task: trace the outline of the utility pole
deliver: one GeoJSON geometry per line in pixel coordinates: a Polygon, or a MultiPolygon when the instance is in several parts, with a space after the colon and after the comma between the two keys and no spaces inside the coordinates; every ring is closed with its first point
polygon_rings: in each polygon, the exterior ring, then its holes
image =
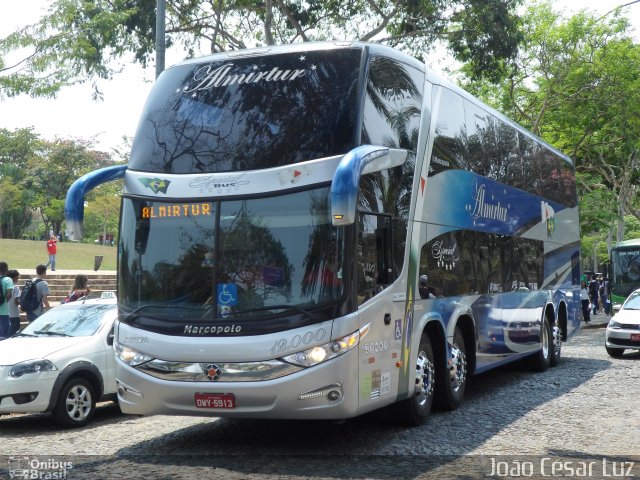
{"type": "Polygon", "coordinates": [[[156,76],[155,74],[156,80],[165,67],[165,26],[166,4],[166,0],[157,0],[156,15],[156,76]]]}

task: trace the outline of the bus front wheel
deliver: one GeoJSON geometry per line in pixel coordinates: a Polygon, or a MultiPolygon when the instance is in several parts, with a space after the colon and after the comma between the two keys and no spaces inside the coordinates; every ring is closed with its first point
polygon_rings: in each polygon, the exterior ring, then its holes
{"type": "Polygon", "coordinates": [[[420,342],[419,350],[416,356],[414,366],[415,390],[411,397],[396,404],[398,416],[403,424],[414,426],[418,426],[424,423],[428,417],[433,403],[434,383],[435,378],[434,371],[434,354],[430,339],[427,333],[423,332],[420,342]]]}

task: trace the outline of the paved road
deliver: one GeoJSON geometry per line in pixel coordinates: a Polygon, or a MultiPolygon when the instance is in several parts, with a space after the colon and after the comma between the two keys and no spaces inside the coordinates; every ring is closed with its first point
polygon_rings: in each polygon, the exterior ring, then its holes
{"type": "Polygon", "coordinates": [[[14,415],[0,418],[1,453],[15,458],[0,457],[0,479],[18,471],[15,465],[31,463],[46,473],[63,470],[67,478],[171,478],[290,479],[305,478],[358,479],[439,478],[514,478],[518,475],[536,479],[550,474],[565,478],[640,478],[640,394],[640,353],[629,352],[621,359],[608,358],[603,346],[604,329],[583,329],[564,347],[561,365],[539,375],[511,367],[480,375],[471,381],[461,408],[453,412],[435,412],[424,427],[412,429],[399,428],[387,412],[376,413],[342,423],[239,420],[164,416],[146,417],[122,416],[114,405],[102,405],[92,426],[79,430],[59,431],[45,415],[14,415]]]}

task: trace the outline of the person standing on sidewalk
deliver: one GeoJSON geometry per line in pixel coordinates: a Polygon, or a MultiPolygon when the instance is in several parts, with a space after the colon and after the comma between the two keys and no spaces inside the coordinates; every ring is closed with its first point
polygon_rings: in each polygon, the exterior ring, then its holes
{"type": "Polygon", "coordinates": [[[589,295],[589,291],[585,280],[581,280],[581,301],[583,317],[584,321],[588,324],[590,321],[590,310],[589,306],[590,300],[589,295]]]}
{"type": "Polygon", "coordinates": [[[9,307],[9,304],[12,298],[13,292],[13,283],[11,279],[8,275],[8,264],[5,262],[0,262],[0,292],[2,302],[0,305],[0,340],[7,338],[10,332],[9,307]]]}
{"type": "Polygon", "coordinates": [[[57,250],[57,237],[52,233],[49,237],[47,244],[47,248],[49,256],[49,260],[46,265],[46,267],[51,266],[51,271],[55,271],[55,265],[57,250]]]}
{"type": "Polygon", "coordinates": [[[9,302],[9,312],[10,328],[9,337],[14,335],[20,328],[20,313],[19,302],[21,290],[18,284],[19,280],[19,272],[13,269],[8,271],[8,277],[10,277],[14,285],[13,290],[12,298],[9,302]]]}
{"type": "Polygon", "coordinates": [[[591,280],[588,285],[588,290],[592,305],[593,315],[597,315],[598,308],[599,304],[598,300],[599,294],[599,286],[596,275],[594,273],[591,280]]]}

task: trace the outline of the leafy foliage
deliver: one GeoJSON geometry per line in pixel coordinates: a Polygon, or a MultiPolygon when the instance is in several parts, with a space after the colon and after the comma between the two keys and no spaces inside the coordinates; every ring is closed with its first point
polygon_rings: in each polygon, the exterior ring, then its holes
{"type": "MultiPolygon", "coordinates": [[[[23,238],[33,218],[41,218],[44,224],[42,231],[47,233],[50,229],[56,232],[63,230],[65,197],[70,186],[77,178],[90,171],[113,164],[111,157],[106,153],[93,151],[91,142],[63,140],[46,141],[41,139],[29,129],[18,129],[13,132],[3,129],[0,132],[0,234],[6,238],[23,238]]],[[[111,225],[117,222],[118,211],[110,210],[111,225]]],[[[88,197],[89,205],[93,207],[93,200],[99,193],[92,192],[88,197]]],[[[112,228],[111,232],[118,231],[112,228]]]]}
{"type": "MultiPolygon", "coordinates": [[[[474,78],[498,79],[506,61],[515,56],[521,36],[515,11],[520,0],[396,0],[392,2],[356,0],[310,0],[303,2],[295,0],[188,0],[166,2],[166,46],[179,43],[191,57],[201,50],[214,52],[269,45],[333,39],[338,35],[350,40],[373,41],[394,46],[420,57],[440,42],[448,45],[456,59],[467,62],[474,78]]],[[[53,96],[66,85],[94,81],[94,97],[101,97],[95,80],[111,78],[131,56],[145,67],[155,55],[156,0],[55,0],[38,23],[25,27],[0,40],[0,96],[13,96],[24,93],[34,96],[53,96]],[[18,56],[12,63],[7,59],[18,56]],[[20,55],[24,48],[29,53],[20,55]]]]}

